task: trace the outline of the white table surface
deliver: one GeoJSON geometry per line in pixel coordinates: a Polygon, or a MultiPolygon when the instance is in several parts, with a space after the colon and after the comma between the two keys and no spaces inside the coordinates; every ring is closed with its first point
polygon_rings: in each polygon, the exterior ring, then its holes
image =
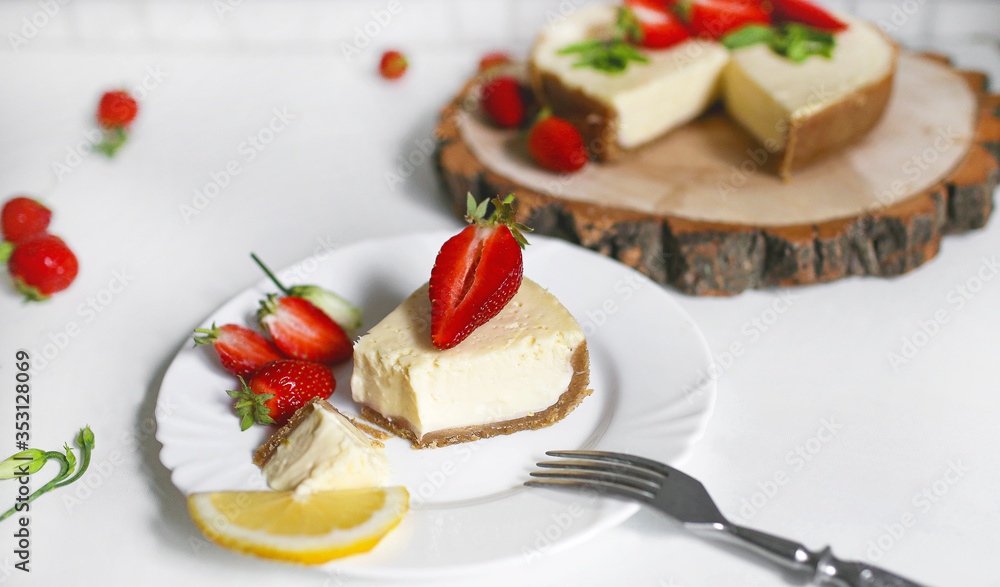
{"type": "MultiPolygon", "coordinates": [[[[159,457],[152,416],[158,386],[171,357],[205,315],[261,276],[246,256],[253,249],[279,268],[312,254],[319,247],[337,247],[367,238],[461,226],[448,211],[427,163],[391,189],[384,176],[430,135],[437,110],[470,72],[481,48],[445,42],[411,50],[412,69],[400,83],[388,84],[372,75],[374,51],[348,64],[337,51],[154,51],[139,53],[61,48],[0,54],[4,90],[0,91],[0,198],[24,192],[41,198],[56,211],[51,230],[67,239],[81,260],[80,276],[70,289],[44,304],[24,305],[6,284],[0,291],[0,455],[14,452],[13,356],[19,347],[33,350],[32,445],[55,450],[86,422],[98,436],[94,460],[84,480],[39,499],[31,508],[31,573],[14,570],[14,524],[6,522],[0,533],[0,584],[21,585],[191,585],[364,585],[368,582],[246,558],[202,543],[159,457]],[[133,138],[113,162],[91,154],[58,179],[53,169],[82,138],[98,95],[109,86],[137,86],[152,69],[164,77],[144,98],[133,138]],[[233,159],[242,169],[204,210],[186,221],[179,210],[233,159]],[[251,162],[239,145],[268,124],[276,108],[294,117],[251,162]],[[45,344],[64,338],[64,347],[42,367],[39,357],[45,344]]],[[[934,262],[896,279],[854,279],[794,290],[751,292],[725,300],[675,296],[702,328],[721,366],[716,412],[683,468],[704,481],[725,513],[752,526],[801,540],[812,548],[832,544],[843,558],[868,559],[932,585],[1000,585],[994,562],[1000,543],[999,385],[996,374],[1000,344],[1000,226],[995,219],[986,229],[948,238],[934,262]],[[891,353],[901,353],[906,340],[923,343],[915,357],[894,367],[891,353]],[[725,353],[737,343],[744,352],[732,360],[725,353]],[[978,290],[958,303],[959,287],[978,290]]],[[[690,536],[651,512],[644,512],[577,547],[526,564],[474,576],[411,585],[614,585],[689,586],[798,584],[769,566],[690,536]]],[[[996,46],[953,47],[958,61],[1000,72],[996,46]]],[[[0,483],[0,503],[13,502],[14,484],[0,483]]]]}

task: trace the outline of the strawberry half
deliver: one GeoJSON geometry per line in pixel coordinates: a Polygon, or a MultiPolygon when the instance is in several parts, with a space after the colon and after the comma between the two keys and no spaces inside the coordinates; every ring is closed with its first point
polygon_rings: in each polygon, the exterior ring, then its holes
{"type": "Polygon", "coordinates": [[[771,21],[770,15],[762,2],[755,0],[681,0],[674,5],[675,10],[687,24],[689,31],[694,35],[714,39],[718,39],[726,34],[749,24],[759,24],[768,25],[771,21]]]}
{"type": "Polygon", "coordinates": [[[841,21],[822,8],[805,0],[771,0],[773,8],[773,17],[776,22],[795,22],[816,28],[832,32],[837,32],[847,29],[847,24],[841,21]]]}
{"type": "Polygon", "coordinates": [[[321,363],[337,363],[352,357],[353,347],[351,341],[342,328],[314,304],[303,298],[292,296],[279,297],[275,294],[270,294],[266,299],[261,301],[261,307],[258,312],[258,318],[261,324],[267,331],[278,348],[287,355],[292,358],[321,363]]]}
{"type": "Polygon", "coordinates": [[[267,363],[286,358],[276,346],[260,334],[249,328],[233,324],[227,324],[217,328],[214,323],[209,329],[195,329],[196,333],[203,335],[194,337],[195,346],[212,344],[224,369],[239,377],[250,377],[261,367],[267,363]]]}
{"type": "Polygon", "coordinates": [[[314,397],[328,398],[335,391],[336,383],[330,367],[312,362],[289,359],[284,359],[271,362],[263,366],[250,380],[248,385],[241,376],[241,390],[227,390],[228,395],[237,400],[234,407],[241,423],[241,430],[246,430],[254,424],[285,424],[293,413],[314,397]]]}
{"type": "Polygon", "coordinates": [[[489,220],[485,218],[487,199],[478,205],[470,193],[467,199],[467,220],[472,224],[444,244],[437,255],[429,283],[429,294],[431,305],[431,334],[433,344],[441,350],[455,346],[496,315],[518,291],[523,277],[523,263],[521,250],[527,243],[520,231],[529,229],[513,220],[512,197],[492,199],[495,209],[489,220]]]}
{"type": "Polygon", "coordinates": [[[667,48],[690,38],[690,34],[685,27],[683,22],[670,10],[666,1],[662,0],[625,0],[624,5],[619,9],[617,25],[625,34],[627,39],[634,44],[649,48],[667,48]]]}

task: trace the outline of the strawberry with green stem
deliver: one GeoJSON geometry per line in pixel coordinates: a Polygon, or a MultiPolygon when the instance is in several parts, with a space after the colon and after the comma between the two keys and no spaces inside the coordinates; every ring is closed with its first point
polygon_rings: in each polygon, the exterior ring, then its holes
{"type": "Polygon", "coordinates": [[[335,391],[336,383],[332,371],[328,366],[312,362],[289,359],[285,359],[269,363],[263,367],[247,382],[241,377],[241,390],[227,390],[227,394],[236,400],[234,407],[240,419],[241,430],[246,430],[255,424],[271,424],[284,425],[293,413],[314,397],[327,398],[335,391]]]}
{"type": "Polygon", "coordinates": [[[224,369],[239,377],[250,377],[261,367],[270,362],[286,358],[272,342],[250,328],[233,324],[227,324],[217,328],[214,322],[209,329],[194,329],[197,334],[194,338],[195,346],[212,344],[224,369]]]}
{"type": "Polygon", "coordinates": [[[94,434],[87,425],[77,434],[76,442],[80,450],[80,467],[76,468],[77,460],[69,446],[64,444],[65,454],[54,451],[42,451],[38,449],[28,449],[20,452],[0,463],[0,480],[16,478],[37,473],[50,459],[59,462],[60,470],[56,477],[38,489],[25,499],[18,498],[18,503],[0,516],[0,522],[17,512],[27,509],[26,505],[51,490],[69,485],[79,479],[88,468],[92,451],[95,445],[94,434]]]}
{"type": "Polygon", "coordinates": [[[251,253],[251,257],[284,295],[306,299],[325,313],[348,333],[352,333],[361,327],[362,319],[361,309],[337,294],[315,285],[295,285],[289,288],[283,285],[276,276],[255,254],[251,253]]]}
{"type": "Polygon", "coordinates": [[[125,90],[115,90],[103,93],[99,103],[96,117],[99,125],[104,131],[104,139],[95,148],[111,159],[128,139],[128,129],[138,113],[138,102],[125,90]]]}

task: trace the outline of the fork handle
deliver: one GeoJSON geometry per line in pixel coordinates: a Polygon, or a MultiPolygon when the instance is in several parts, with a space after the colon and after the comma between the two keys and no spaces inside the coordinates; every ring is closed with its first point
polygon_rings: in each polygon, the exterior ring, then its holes
{"type": "Polygon", "coordinates": [[[924,587],[917,583],[882,569],[863,562],[843,561],[835,557],[829,547],[819,552],[811,551],[800,543],[734,524],[720,524],[707,527],[715,531],[710,533],[715,537],[724,537],[733,542],[749,549],[791,570],[811,574],[814,584],[840,587],[924,587]]]}

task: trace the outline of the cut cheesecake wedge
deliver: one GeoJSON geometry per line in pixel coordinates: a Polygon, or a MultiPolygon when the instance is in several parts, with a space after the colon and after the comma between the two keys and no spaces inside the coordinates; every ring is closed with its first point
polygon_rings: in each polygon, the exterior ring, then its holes
{"type": "Polygon", "coordinates": [[[836,35],[831,58],[813,55],[798,63],[775,53],[765,42],[730,51],[713,40],[691,39],[666,49],[635,48],[648,62],[630,62],[623,71],[611,73],[577,65],[579,60],[576,54],[560,54],[560,50],[583,41],[612,38],[617,9],[610,5],[588,6],[543,30],[532,52],[529,66],[532,85],[542,104],[578,127],[594,160],[612,161],[698,117],[721,97],[728,115],[751,134],[770,154],[771,167],[786,180],[792,172],[843,148],[867,134],[880,119],[890,97],[898,50],[895,44],[869,22],[837,13],[849,27],[836,35]]]}
{"type": "Polygon", "coordinates": [[[315,398],[294,413],[287,424],[276,432],[255,452],[254,461],[261,469],[270,488],[280,491],[292,490],[303,493],[325,490],[351,489],[382,486],[387,480],[389,473],[388,461],[383,452],[383,445],[365,434],[326,400],[315,398]]]}
{"type": "Polygon", "coordinates": [[[589,358],[584,334],[578,323],[553,295],[526,278],[517,293],[499,313],[457,345],[442,351],[431,344],[431,308],[426,285],[420,288],[356,343],[354,354],[354,370],[351,382],[353,399],[362,405],[362,417],[410,440],[415,448],[431,448],[548,426],[565,417],[589,392],[589,358]]]}
{"type": "Polygon", "coordinates": [[[530,71],[533,86],[540,99],[554,114],[570,121],[579,129],[592,156],[601,161],[615,160],[624,150],[634,149],[699,116],[719,96],[720,76],[729,59],[728,51],[717,43],[692,39],[666,49],[640,49],[649,63],[631,63],[623,72],[610,74],[590,68],[575,66],[578,56],[559,54],[563,48],[583,41],[612,36],[617,10],[613,5],[595,5],[581,8],[568,18],[548,27],[540,36],[531,54],[530,71]]]}
{"type": "Polygon", "coordinates": [[[836,45],[830,59],[812,55],[800,64],[774,53],[765,43],[734,50],[723,75],[723,98],[728,115],[751,133],[776,160],[778,174],[787,179],[793,170],[803,167],[858,140],[869,132],[880,119],[890,97],[897,56],[897,47],[874,26],[862,20],[837,14],[849,27],[835,36],[836,45]]]}

